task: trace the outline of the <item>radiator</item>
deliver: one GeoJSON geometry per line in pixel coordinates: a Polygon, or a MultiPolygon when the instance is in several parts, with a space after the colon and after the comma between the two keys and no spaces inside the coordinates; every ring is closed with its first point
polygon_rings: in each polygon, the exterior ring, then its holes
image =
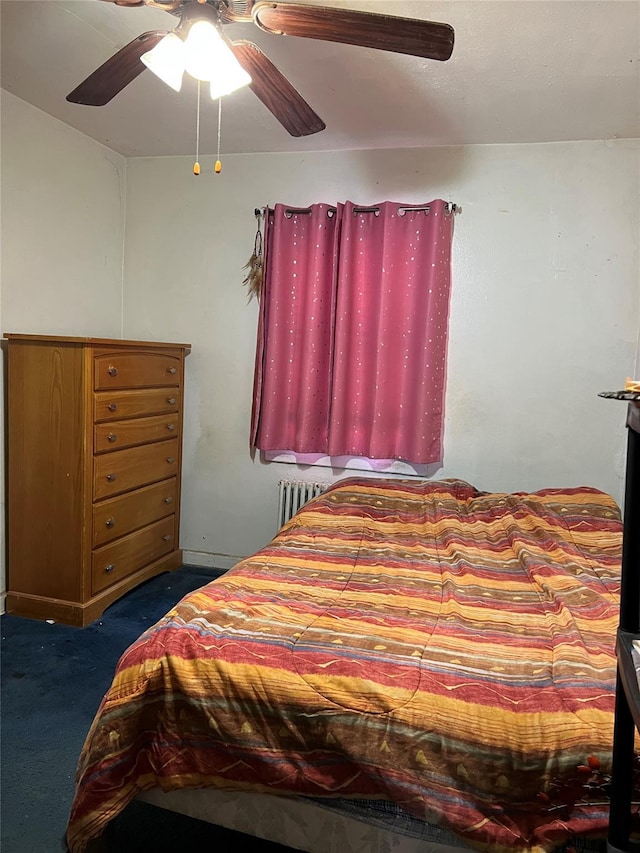
{"type": "Polygon", "coordinates": [[[307,501],[323,492],[329,484],[327,483],[300,482],[285,480],[281,480],[278,485],[278,529],[290,519],[307,501]]]}

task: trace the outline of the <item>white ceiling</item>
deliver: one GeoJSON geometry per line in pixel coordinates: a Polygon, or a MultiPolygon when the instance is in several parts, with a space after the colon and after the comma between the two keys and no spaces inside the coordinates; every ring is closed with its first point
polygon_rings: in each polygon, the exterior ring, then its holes
{"type": "MultiPolygon", "coordinates": [[[[326,130],[306,138],[291,138],[248,88],[223,99],[222,153],[244,153],[496,143],[515,143],[640,137],[640,0],[344,0],[321,0],[313,5],[334,6],[446,22],[455,29],[455,47],[450,61],[438,62],[357,47],[263,33],[255,24],[229,24],[224,33],[233,40],[245,38],[259,45],[327,124],[326,130]]],[[[68,104],[64,97],[105,60],[140,33],[154,29],[173,29],[178,18],[152,7],[128,8],[97,0],[1,0],[1,87],[126,156],[194,154],[195,140],[195,83],[187,84],[178,95],[147,70],[103,108],[68,104]]],[[[215,153],[218,108],[209,101],[202,115],[200,152],[215,153]]]]}

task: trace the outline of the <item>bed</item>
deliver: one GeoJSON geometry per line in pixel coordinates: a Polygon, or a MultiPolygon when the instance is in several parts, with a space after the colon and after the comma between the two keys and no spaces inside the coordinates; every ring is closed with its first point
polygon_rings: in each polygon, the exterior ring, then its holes
{"type": "Polygon", "coordinates": [[[357,477],[342,480],[304,506],[267,546],[219,578],[187,596],[124,653],[91,728],[80,757],[66,841],[72,853],[81,853],[135,797],[205,799],[209,795],[272,805],[273,813],[309,806],[330,817],[350,805],[356,820],[369,813],[371,827],[382,810],[445,834],[445,843],[476,849],[545,853],[577,839],[606,837],[616,669],[615,639],[618,620],[622,526],[619,509],[610,495],[588,487],[510,494],[486,493],[461,480],[383,480],[357,477]]]}

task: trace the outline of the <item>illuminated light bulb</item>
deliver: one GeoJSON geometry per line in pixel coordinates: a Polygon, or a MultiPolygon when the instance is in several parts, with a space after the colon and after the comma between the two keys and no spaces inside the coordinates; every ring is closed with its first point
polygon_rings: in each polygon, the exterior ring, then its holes
{"type": "Polygon", "coordinates": [[[153,49],[141,55],[141,61],[154,73],[168,85],[177,91],[181,90],[183,76],[185,71],[198,80],[209,82],[211,95],[214,100],[251,83],[251,77],[242,67],[216,26],[205,20],[197,20],[191,26],[185,41],[174,33],[167,34],[153,49]]]}

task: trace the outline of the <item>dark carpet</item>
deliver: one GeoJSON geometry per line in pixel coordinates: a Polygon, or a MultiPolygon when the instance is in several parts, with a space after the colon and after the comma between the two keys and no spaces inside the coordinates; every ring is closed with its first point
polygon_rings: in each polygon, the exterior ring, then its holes
{"type": "MultiPolygon", "coordinates": [[[[0,848],[3,853],[58,853],[64,849],[63,839],[72,798],[76,765],[84,739],[121,654],[145,629],[156,622],[185,594],[213,580],[216,571],[185,566],[174,572],[163,574],[141,585],[107,609],[102,617],[83,629],[4,614],[0,616],[1,650],[0,759],[0,848]]],[[[111,824],[103,842],[110,853],[171,853],[203,849],[220,849],[253,853],[274,853],[288,849],[140,803],[133,803],[111,824]]]]}

